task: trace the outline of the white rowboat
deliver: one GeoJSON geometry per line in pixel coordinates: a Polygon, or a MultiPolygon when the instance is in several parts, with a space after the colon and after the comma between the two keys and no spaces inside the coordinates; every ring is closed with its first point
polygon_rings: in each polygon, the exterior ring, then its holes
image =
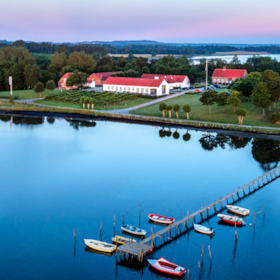
{"type": "Polygon", "coordinates": [[[116,243],[123,244],[124,244],[128,242],[138,242],[134,239],[125,237],[116,235],[115,237],[112,237],[112,241],[116,243]]]}
{"type": "Polygon", "coordinates": [[[242,215],[249,215],[250,211],[249,209],[243,208],[237,206],[227,205],[227,207],[226,205],[227,209],[234,213],[242,215]]]}
{"type": "Polygon", "coordinates": [[[194,229],[199,232],[201,233],[210,235],[213,234],[214,230],[212,228],[208,228],[199,224],[194,224],[194,229]]]}
{"type": "Polygon", "coordinates": [[[246,224],[243,219],[235,216],[233,216],[222,214],[218,214],[217,216],[223,221],[230,224],[242,225],[246,225],[246,224]]]}
{"type": "Polygon", "coordinates": [[[127,225],[121,227],[122,230],[127,232],[131,234],[144,236],[144,234],[145,236],[147,232],[144,229],[138,228],[135,227],[127,224],[127,225]]]}
{"type": "Polygon", "coordinates": [[[89,239],[84,239],[85,244],[89,247],[96,250],[104,252],[112,252],[116,249],[116,245],[107,243],[105,242],[89,239]]]}

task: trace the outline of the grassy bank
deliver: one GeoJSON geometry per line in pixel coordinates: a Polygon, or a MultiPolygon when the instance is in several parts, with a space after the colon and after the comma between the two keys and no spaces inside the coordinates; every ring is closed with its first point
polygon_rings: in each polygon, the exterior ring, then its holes
{"type": "MultiPolygon", "coordinates": [[[[199,99],[201,97],[201,93],[200,95],[185,95],[171,99],[164,103],[172,105],[178,104],[180,105],[179,118],[182,119],[186,119],[186,115],[182,108],[185,103],[191,105],[190,120],[202,121],[209,122],[214,122],[228,124],[238,124],[238,118],[235,113],[232,106],[225,106],[225,111],[227,112],[223,113],[223,108],[216,105],[211,105],[211,115],[209,115],[208,106],[203,106],[199,99]]],[[[272,123],[272,115],[275,111],[279,111],[280,107],[279,103],[276,104],[276,108],[271,111],[266,110],[266,115],[262,117],[262,108],[257,108],[250,102],[242,102],[241,107],[247,109],[247,114],[244,120],[243,124],[253,126],[276,127],[280,127],[279,125],[272,123]]],[[[152,105],[138,109],[135,111],[130,112],[138,115],[152,116],[157,117],[162,117],[162,113],[159,109],[159,103],[157,103],[152,105]]],[[[176,118],[176,115],[174,111],[172,111],[172,118],[176,118]]],[[[165,116],[168,116],[167,111],[165,116]]]]}
{"type": "Polygon", "coordinates": [[[101,112],[93,110],[64,108],[55,107],[43,107],[38,105],[25,103],[11,103],[4,101],[0,101],[0,111],[5,112],[18,112],[22,113],[27,112],[55,113],[69,114],[69,116],[73,116],[79,114],[84,116],[95,117],[105,117],[113,119],[120,119],[136,121],[149,122],[156,123],[161,126],[172,125],[176,125],[184,127],[209,128],[214,129],[218,129],[232,131],[238,131],[254,133],[263,134],[280,135],[280,129],[268,128],[248,127],[236,125],[231,125],[214,123],[206,122],[199,122],[182,120],[172,119],[159,119],[151,117],[145,117],[129,115],[124,115],[101,112]]]}
{"type": "MultiPolygon", "coordinates": [[[[28,89],[30,90],[14,90],[13,92],[13,96],[18,98],[20,100],[28,99],[32,99],[39,98],[39,94],[35,93],[33,89],[28,89]]],[[[5,96],[10,97],[10,91],[0,91],[0,96],[5,96]]],[[[50,91],[47,89],[46,88],[44,92],[42,92],[42,97],[44,97],[50,95],[50,91]]],[[[56,94],[60,92],[61,91],[57,89],[52,91],[52,95],[53,94],[57,93],[56,94]]]]}
{"type": "MultiPolygon", "coordinates": [[[[95,110],[106,110],[123,109],[132,107],[152,100],[148,99],[137,98],[137,99],[132,100],[125,102],[121,104],[114,105],[106,107],[103,107],[95,106],[95,110]]],[[[42,100],[36,100],[38,101],[34,101],[34,103],[52,106],[65,107],[69,108],[82,109],[82,105],[78,103],[78,104],[69,103],[63,102],[58,102],[42,100]]]]}

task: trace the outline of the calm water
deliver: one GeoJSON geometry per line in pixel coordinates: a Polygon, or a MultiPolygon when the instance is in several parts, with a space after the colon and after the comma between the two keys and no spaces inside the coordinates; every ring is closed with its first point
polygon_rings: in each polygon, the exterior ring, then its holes
{"type": "MultiPolygon", "coordinates": [[[[122,214],[125,213],[125,222],[139,226],[139,199],[141,202],[140,226],[150,231],[152,225],[148,223],[147,213],[159,213],[179,219],[181,212],[186,215],[215,200],[255,178],[277,165],[280,160],[280,142],[273,140],[254,139],[183,129],[178,129],[179,139],[169,136],[168,129],[163,130],[151,126],[101,121],[92,122],[67,120],[62,118],[29,118],[0,116],[1,145],[0,232],[0,279],[156,279],[165,277],[156,274],[146,265],[141,268],[124,263],[116,265],[116,258],[88,252],[85,248],[83,238],[100,239],[100,224],[103,223],[102,240],[109,242],[114,233],[113,216],[116,216],[116,231],[121,235],[122,214]],[[76,248],[73,241],[73,228],[77,236],[76,248]]],[[[234,228],[218,224],[216,216],[209,220],[209,225],[215,229],[216,235],[212,238],[191,232],[162,247],[153,253],[153,258],[163,257],[190,269],[190,279],[279,279],[280,269],[279,265],[280,197],[280,181],[276,180],[262,189],[242,200],[237,204],[259,212],[265,204],[265,216],[261,213],[257,216],[255,229],[247,224],[254,222],[252,215],[246,218],[247,226],[238,229],[238,242],[234,237],[234,228]],[[205,254],[200,277],[198,268],[202,243],[205,244],[205,254]],[[213,258],[212,265],[209,260],[208,246],[210,244],[213,258]]],[[[170,128],[173,135],[176,129],[170,128]]]]}

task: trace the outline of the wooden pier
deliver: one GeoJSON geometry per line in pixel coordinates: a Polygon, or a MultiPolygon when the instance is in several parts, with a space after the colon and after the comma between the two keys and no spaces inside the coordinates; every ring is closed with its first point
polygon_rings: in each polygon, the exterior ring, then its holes
{"type": "MultiPolygon", "coordinates": [[[[154,233],[151,229],[151,236],[148,237],[139,242],[131,243],[127,243],[117,248],[121,252],[121,256],[126,253],[128,260],[129,254],[137,255],[138,261],[143,261],[143,256],[151,250],[155,248],[155,239],[159,237],[162,242],[162,237],[164,242],[161,246],[164,245],[166,240],[169,242],[180,235],[186,232],[193,227],[194,223],[202,222],[204,219],[203,213],[206,212],[206,216],[205,219],[208,219],[225,208],[225,206],[229,204],[233,204],[243,198],[259,189],[263,187],[272,181],[280,177],[280,166],[273,169],[254,180],[246,184],[234,191],[198,210],[183,218],[166,227],[154,233]],[[213,208],[215,214],[209,215],[209,211],[213,208]],[[173,237],[172,232],[173,229],[175,229],[175,237],[173,237]],[[197,216],[199,216],[200,221],[196,221],[197,216]],[[151,242],[151,245],[147,245],[148,242],[151,242]],[[224,205],[223,201],[226,201],[226,205],[224,205]],[[181,230],[182,224],[183,226],[183,230],[181,230]]],[[[116,254],[117,257],[117,251],[116,254]]]]}

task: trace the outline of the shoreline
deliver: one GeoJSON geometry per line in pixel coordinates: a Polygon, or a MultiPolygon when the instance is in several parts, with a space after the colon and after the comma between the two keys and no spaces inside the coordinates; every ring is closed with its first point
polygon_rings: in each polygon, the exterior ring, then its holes
{"type": "Polygon", "coordinates": [[[92,118],[113,121],[120,121],[134,123],[151,124],[159,126],[169,126],[181,128],[188,127],[200,130],[210,130],[219,133],[229,133],[234,134],[238,132],[243,134],[250,135],[250,137],[255,137],[257,136],[265,138],[268,136],[273,136],[279,140],[280,140],[280,128],[271,128],[235,125],[231,124],[224,124],[207,122],[170,119],[166,119],[153,117],[132,115],[126,115],[107,113],[82,109],[69,109],[49,107],[40,107],[35,105],[34,107],[20,108],[22,107],[7,108],[7,109],[0,105],[0,114],[16,114],[32,116],[32,115],[61,117],[76,118],[92,118]]]}

